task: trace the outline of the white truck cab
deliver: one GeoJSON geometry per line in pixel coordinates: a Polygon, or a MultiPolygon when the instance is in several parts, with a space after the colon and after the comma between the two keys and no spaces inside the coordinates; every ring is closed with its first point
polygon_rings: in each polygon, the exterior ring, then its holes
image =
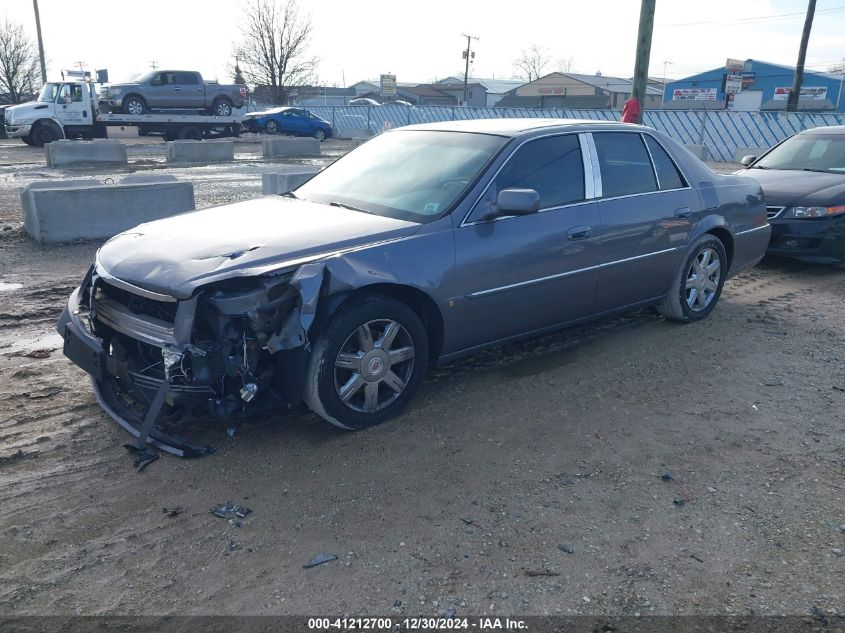
{"type": "Polygon", "coordinates": [[[97,93],[95,84],[84,81],[62,81],[45,83],[36,101],[8,107],[5,111],[5,123],[7,136],[11,138],[20,138],[28,144],[38,146],[63,138],[91,137],[96,115],[95,108],[97,93]]]}

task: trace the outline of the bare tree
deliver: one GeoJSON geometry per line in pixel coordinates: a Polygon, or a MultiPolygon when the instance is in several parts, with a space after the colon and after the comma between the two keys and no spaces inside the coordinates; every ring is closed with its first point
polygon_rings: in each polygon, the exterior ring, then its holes
{"type": "Polygon", "coordinates": [[[34,93],[39,77],[39,58],[37,47],[27,36],[21,24],[10,22],[7,17],[4,22],[0,24],[0,98],[6,98],[12,103],[18,103],[30,97],[34,93]]]}
{"type": "Polygon", "coordinates": [[[574,57],[570,56],[568,57],[562,57],[558,58],[556,65],[556,71],[562,73],[570,73],[573,69],[574,57]]]}
{"type": "Polygon", "coordinates": [[[318,59],[307,54],[312,32],[312,25],[309,17],[301,14],[297,0],[250,0],[244,10],[246,17],[241,29],[243,39],[235,51],[242,74],[246,81],[277,105],[286,104],[288,87],[306,84],[314,80],[318,59]]]}
{"type": "Polygon", "coordinates": [[[532,44],[529,50],[523,50],[521,55],[518,59],[514,61],[515,73],[522,79],[528,83],[535,80],[544,75],[544,69],[549,65],[549,57],[545,49],[536,44],[532,44]]]}
{"type": "Polygon", "coordinates": [[[840,62],[832,65],[828,68],[828,72],[833,73],[837,73],[841,74],[845,73],[845,58],[840,62]]]}

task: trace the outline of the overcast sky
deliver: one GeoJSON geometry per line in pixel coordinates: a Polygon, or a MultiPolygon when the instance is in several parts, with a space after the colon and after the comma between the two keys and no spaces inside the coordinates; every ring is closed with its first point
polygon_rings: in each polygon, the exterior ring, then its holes
{"type": "MultiPolygon", "coordinates": [[[[462,72],[463,32],[478,36],[476,58],[469,76],[504,78],[514,76],[514,60],[534,43],[546,50],[554,68],[557,59],[573,57],[573,71],[627,77],[632,76],[640,1],[636,0],[510,0],[300,0],[301,9],[312,17],[314,29],[311,52],[320,59],[318,78],[321,85],[348,85],[392,71],[400,82],[425,82],[462,72]]],[[[51,77],[82,60],[88,69],[109,68],[111,81],[125,80],[148,69],[152,60],[162,67],[200,70],[205,77],[229,81],[228,68],[239,33],[238,23],[247,3],[236,0],[39,0],[44,43],[51,77]]],[[[657,0],[650,75],[661,77],[667,60],[667,77],[681,77],[723,65],[726,58],[753,58],[792,66],[796,59],[807,0],[657,0]]],[[[845,56],[845,0],[819,0],[807,60],[810,70],[824,70],[845,56]]],[[[35,39],[34,19],[31,0],[2,0],[0,14],[23,24],[35,39]]]]}

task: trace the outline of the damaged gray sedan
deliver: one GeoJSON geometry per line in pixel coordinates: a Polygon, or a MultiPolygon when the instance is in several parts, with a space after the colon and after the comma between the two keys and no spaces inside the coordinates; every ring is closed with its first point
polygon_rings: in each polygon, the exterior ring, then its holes
{"type": "Polygon", "coordinates": [[[356,429],[378,423],[398,413],[413,396],[428,366],[495,344],[640,306],[654,305],[671,320],[701,320],[714,309],[726,279],[761,260],[771,233],[759,184],[745,177],[717,175],[669,138],[647,127],[601,122],[506,118],[413,126],[385,133],[346,155],[293,192],[189,213],[139,226],[106,242],[58,323],[68,357],[92,376],[95,393],[105,411],[139,440],[183,456],[207,451],[173,433],[180,423],[193,418],[248,416],[305,402],[316,413],[339,428],[356,429]]]}

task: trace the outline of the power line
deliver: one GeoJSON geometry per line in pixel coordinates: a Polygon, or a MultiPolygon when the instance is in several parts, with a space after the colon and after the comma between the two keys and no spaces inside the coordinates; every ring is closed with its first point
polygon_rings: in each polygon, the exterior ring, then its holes
{"type": "MultiPolygon", "coordinates": [[[[714,24],[741,24],[770,21],[785,19],[795,19],[805,17],[805,12],[798,12],[794,13],[780,14],[766,16],[758,16],[746,18],[740,18],[729,20],[713,20],[685,23],[665,24],[659,25],[660,28],[669,27],[679,27],[703,25],[714,24]]],[[[845,6],[840,6],[817,11],[814,13],[819,14],[839,13],[845,11],[845,6]]]]}

